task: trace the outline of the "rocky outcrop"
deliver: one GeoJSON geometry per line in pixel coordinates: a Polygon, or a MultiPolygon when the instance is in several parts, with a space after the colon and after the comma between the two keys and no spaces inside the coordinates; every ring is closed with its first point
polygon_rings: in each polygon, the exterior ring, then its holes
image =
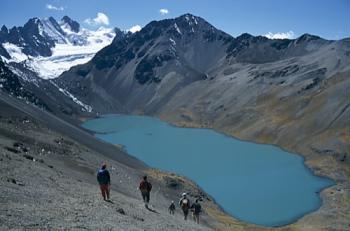
{"type": "Polygon", "coordinates": [[[70,17],[66,16],[65,16],[61,19],[61,23],[63,24],[67,24],[69,27],[71,31],[78,33],[80,29],[80,24],[76,21],[72,20],[70,17]]]}

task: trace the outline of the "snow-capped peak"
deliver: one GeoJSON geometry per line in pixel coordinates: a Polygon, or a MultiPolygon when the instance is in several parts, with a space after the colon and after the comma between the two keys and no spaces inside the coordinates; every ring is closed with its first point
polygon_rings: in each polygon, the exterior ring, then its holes
{"type": "Polygon", "coordinates": [[[41,23],[43,27],[43,31],[42,33],[47,34],[45,35],[52,39],[57,43],[62,44],[67,42],[65,37],[65,33],[64,32],[60,26],[54,18],[50,17],[51,18],[46,18],[41,20],[41,23]]]}
{"type": "Polygon", "coordinates": [[[66,16],[58,23],[53,17],[42,19],[35,18],[30,20],[33,27],[37,27],[38,34],[31,34],[31,39],[30,43],[25,41],[17,44],[13,44],[5,39],[0,38],[4,43],[0,44],[6,50],[10,57],[10,59],[3,59],[9,62],[23,63],[28,68],[37,73],[39,77],[46,79],[50,79],[58,77],[63,72],[75,65],[82,64],[89,61],[98,51],[112,42],[116,34],[114,29],[110,28],[101,27],[96,30],[90,30],[83,28],[75,21],[66,16]],[[34,44],[39,51],[40,46],[43,42],[46,46],[52,44],[50,55],[41,55],[37,56],[26,52],[29,44],[34,44]]]}
{"type": "Polygon", "coordinates": [[[80,29],[80,24],[77,22],[73,20],[67,16],[65,16],[61,19],[60,24],[62,28],[62,26],[65,27],[67,29],[68,29],[73,32],[78,33],[80,29]]]}

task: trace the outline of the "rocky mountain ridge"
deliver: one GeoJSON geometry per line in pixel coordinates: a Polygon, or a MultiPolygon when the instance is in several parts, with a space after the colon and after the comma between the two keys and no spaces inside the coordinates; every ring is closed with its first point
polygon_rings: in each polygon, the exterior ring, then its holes
{"type": "Polygon", "coordinates": [[[50,79],[58,77],[62,72],[67,70],[72,66],[84,63],[90,60],[97,51],[110,44],[116,34],[121,37],[126,34],[117,28],[114,29],[101,27],[95,31],[81,28],[79,23],[66,16],[65,16],[58,22],[52,17],[42,19],[36,18],[32,18],[22,27],[14,27],[8,30],[6,26],[2,27],[0,34],[0,55],[4,61],[10,65],[15,66],[19,65],[36,73],[40,77],[46,79],[50,79]]]}
{"type": "Polygon", "coordinates": [[[64,71],[68,70],[72,66],[86,62],[92,58],[96,52],[111,42],[117,31],[117,36],[123,37],[125,34],[118,29],[104,28],[100,28],[94,31],[81,28],[79,23],[65,15],[59,22],[52,17],[42,19],[36,18],[30,19],[24,26],[14,27],[9,29],[5,26],[2,27],[0,34],[0,61],[2,72],[3,90],[15,97],[24,99],[31,103],[40,102],[41,106],[45,105],[45,109],[55,113],[62,114],[68,116],[82,114],[91,112],[91,107],[87,104],[83,103],[68,91],[61,88],[51,80],[45,81],[45,79],[55,78],[64,71]]]}

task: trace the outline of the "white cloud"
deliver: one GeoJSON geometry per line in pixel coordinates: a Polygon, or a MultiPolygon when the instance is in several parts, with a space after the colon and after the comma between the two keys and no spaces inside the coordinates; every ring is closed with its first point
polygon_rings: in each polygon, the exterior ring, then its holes
{"type": "Polygon", "coordinates": [[[64,9],[64,7],[60,6],[56,6],[49,4],[48,5],[47,3],[46,8],[50,10],[63,11],[64,9]]]}
{"type": "Polygon", "coordinates": [[[96,17],[92,19],[92,18],[85,19],[84,22],[90,25],[109,25],[109,19],[107,15],[103,13],[99,12],[96,17]]]}
{"type": "Polygon", "coordinates": [[[140,25],[137,25],[133,26],[129,29],[127,30],[130,31],[132,33],[134,33],[140,31],[142,29],[140,25]]]}
{"type": "Polygon", "coordinates": [[[275,33],[269,32],[266,34],[264,36],[270,39],[291,39],[295,38],[295,35],[293,31],[289,31],[287,32],[279,32],[275,33]]]}
{"type": "Polygon", "coordinates": [[[159,10],[159,12],[161,15],[165,15],[169,13],[169,11],[170,10],[163,8],[159,10]]]}

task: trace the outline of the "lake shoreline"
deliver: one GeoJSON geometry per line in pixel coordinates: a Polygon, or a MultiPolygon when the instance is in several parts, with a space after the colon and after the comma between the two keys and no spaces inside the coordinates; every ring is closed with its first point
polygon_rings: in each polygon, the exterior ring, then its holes
{"type": "MultiPolygon", "coordinates": [[[[227,137],[236,139],[237,140],[256,144],[269,145],[275,147],[288,153],[302,158],[303,167],[312,174],[316,176],[319,176],[324,177],[328,179],[332,179],[331,178],[325,175],[319,175],[315,173],[311,167],[310,169],[305,162],[306,158],[302,155],[294,152],[291,152],[275,144],[270,144],[259,142],[252,141],[238,138],[221,131],[218,131],[217,129],[199,126],[184,126],[184,124],[171,122],[162,120],[161,118],[155,117],[154,116],[150,118],[152,118],[156,119],[160,121],[164,122],[173,127],[180,128],[199,128],[203,129],[212,130],[218,133],[227,137]]],[[[273,226],[263,226],[261,227],[268,228],[278,228],[287,227],[298,222],[301,219],[306,216],[319,210],[323,205],[323,197],[321,196],[322,192],[326,189],[334,186],[334,184],[330,186],[326,186],[320,189],[318,193],[320,194],[319,196],[321,200],[321,205],[316,208],[302,214],[304,215],[300,216],[296,216],[299,217],[291,223],[273,226]]],[[[99,116],[99,118],[104,118],[110,116],[121,115],[125,115],[123,114],[109,114],[105,115],[99,116]]],[[[219,203],[216,203],[222,212],[227,213],[220,205],[219,203]]],[[[243,222],[249,224],[254,224],[252,223],[248,223],[245,221],[240,220],[240,222],[243,222]]],[[[101,134],[103,133],[96,132],[96,133],[101,134]]],[[[230,215],[228,216],[232,217],[234,216],[230,215]]],[[[110,132],[105,132],[108,133],[110,132]]],[[[194,180],[189,180],[192,181],[194,180]]]]}
{"type": "Polygon", "coordinates": [[[318,209],[309,213],[292,223],[288,225],[277,228],[276,230],[296,230],[304,230],[304,226],[315,227],[309,230],[324,230],[324,227],[330,226],[333,227],[339,227],[339,230],[344,230],[344,227],[348,227],[347,221],[349,217],[341,218],[342,223],[339,224],[339,222],[337,218],[330,220],[328,216],[334,216],[335,211],[339,214],[346,213],[350,214],[350,207],[343,204],[344,200],[348,201],[350,199],[349,195],[344,194],[350,186],[350,171],[348,167],[343,165],[341,169],[348,174],[345,178],[337,175],[341,164],[330,157],[324,157],[316,155],[310,155],[307,150],[298,151],[294,148],[289,147],[276,143],[265,142],[257,139],[250,139],[241,137],[238,132],[230,132],[211,126],[207,123],[203,125],[195,121],[189,123],[183,120],[179,121],[171,117],[167,117],[159,115],[153,117],[155,117],[175,126],[189,128],[209,128],[228,136],[243,141],[251,142],[259,144],[266,144],[275,146],[287,152],[295,154],[303,158],[303,163],[307,169],[311,170],[313,175],[327,178],[333,180],[335,184],[329,187],[323,188],[319,193],[322,203],[318,209]],[[332,170],[328,170],[330,166],[332,170]]]}

